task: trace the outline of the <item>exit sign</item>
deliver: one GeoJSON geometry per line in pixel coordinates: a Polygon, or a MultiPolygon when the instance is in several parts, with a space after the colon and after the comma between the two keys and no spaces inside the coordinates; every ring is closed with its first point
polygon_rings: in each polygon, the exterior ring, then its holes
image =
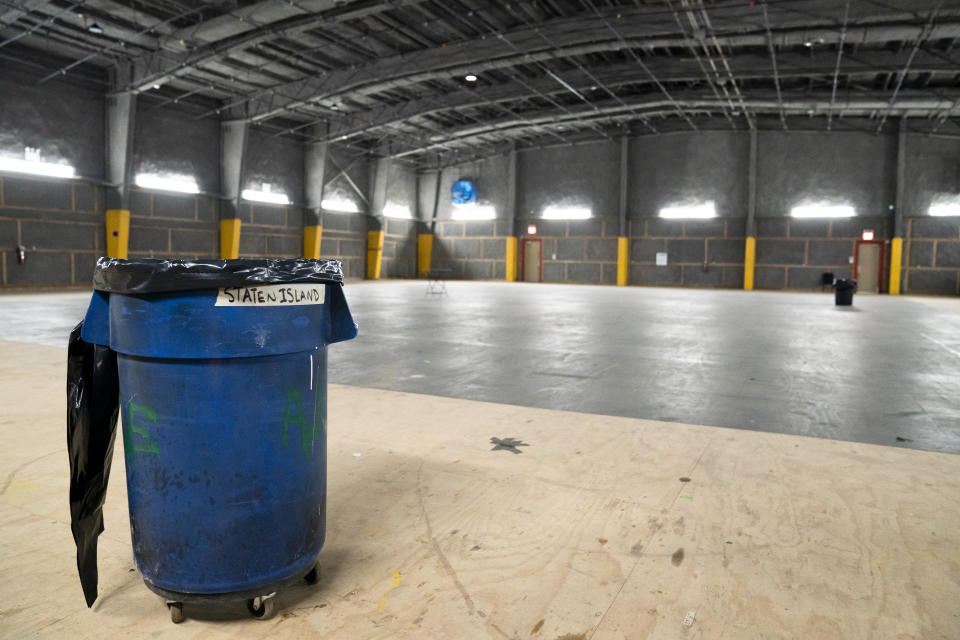
{"type": "Polygon", "coordinates": [[[872,241],[874,238],[874,231],[872,230],[864,230],[862,233],[862,240],[867,241],[872,241]]]}
{"type": "Polygon", "coordinates": [[[529,235],[536,235],[537,231],[537,227],[534,225],[529,225],[527,229],[528,236],[529,235]]]}

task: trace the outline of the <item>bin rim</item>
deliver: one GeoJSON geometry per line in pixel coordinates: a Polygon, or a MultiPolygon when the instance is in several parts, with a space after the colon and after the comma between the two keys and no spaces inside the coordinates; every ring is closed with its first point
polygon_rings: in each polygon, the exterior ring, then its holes
{"type": "Polygon", "coordinates": [[[100,257],[97,262],[93,277],[93,287],[96,291],[124,294],[142,294],[274,284],[316,283],[343,284],[342,262],[334,259],[249,259],[183,260],[151,258],[124,259],[100,257]]]}

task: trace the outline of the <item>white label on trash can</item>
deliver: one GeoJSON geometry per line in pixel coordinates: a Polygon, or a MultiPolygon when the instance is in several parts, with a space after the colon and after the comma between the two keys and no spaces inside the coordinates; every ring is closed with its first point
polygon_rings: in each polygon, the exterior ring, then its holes
{"type": "Polygon", "coordinates": [[[282,306],[315,305],[324,303],[326,287],[324,284],[301,284],[279,284],[221,288],[220,289],[214,306],[282,306]]]}

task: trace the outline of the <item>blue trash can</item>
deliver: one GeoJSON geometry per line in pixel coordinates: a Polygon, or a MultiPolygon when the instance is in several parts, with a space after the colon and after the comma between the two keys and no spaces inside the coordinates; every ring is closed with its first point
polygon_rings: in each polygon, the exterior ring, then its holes
{"type": "Polygon", "coordinates": [[[355,337],[357,331],[338,282],[273,282],[234,286],[129,294],[95,291],[80,334],[86,343],[108,346],[116,354],[122,431],[134,558],[148,588],[168,599],[174,621],[182,621],[182,602],[220,598],[246,599],[252,614],[261,618],[272,610],[271,594],[290,580],[316,580],[316,560],[324,541],[326,510],[326,455],[327,345],[355,337]]]}

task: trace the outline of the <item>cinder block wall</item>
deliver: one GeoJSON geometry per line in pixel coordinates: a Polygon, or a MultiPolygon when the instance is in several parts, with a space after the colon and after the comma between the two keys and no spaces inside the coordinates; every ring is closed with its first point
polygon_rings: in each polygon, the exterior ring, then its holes
{"type": "Polygon", "coordinates": [[[279,258],[289,258],[301,256],[303,249],[302,223],[303,215],[301,208],[296,206],[277,206],[266,204],[241,203],[238,213],[242,223],[239,252],[240,257],[279,258]]]}
{"type": "Polygon", "coordinates": [[[219,256],[218,199],[208,196],[155,192],[133,189],[131,193],[131,210],[129,257],[167,257],[185,259],[211,259],[219,256]]]}
{"type": "MultiPolygon", "coordinates": [[[[35,87],[28,75],[6,68],[0,70],[0,143],[5,148],[39,147],[44,160],[65,160],[75,167],[78,179],[67,180],[30,176],[0,175],[0,286],[89,286],[96,259],[105,253],[104,131],[105,107],[103,95],[61,78],[35,87]],[[17,265],[16,246],[26,246],[26,263],[17,265]]],[[[211,258],[219,257],[220,181],[219,169],[220,125],[216,118],[197,118],[197,105],[162,106],[143,97],[137,105],[131,182],[138,172],[184,174],[195,178],[201,194],[192,195],[131,187],[129,207],[131,211],[129,251],[130,257],[211,258]]],[[[303,255],[303,211],[299,203],[303,192],[303,151],[298,143],[254,128],[250,132],[249,149],[242,186],[259,190],[265,181],[273,190],[285,192],[296,204],[281,206],[242,201],[237,214],[243,223],[240,242],[240,257],[277,258],[303,255]]],[[[362,213],[344,214],[326,212],[323,217],[322,256],[343,259],[346,277],[361,278],[365,275],[366,216],[362,213]]],[[[403,266],[390,267],[391,271],[412,274],[415,267],[415,232],[408,232],[412,239],[403,243],[403,266]]],[[[342,175],[329,185],[332,195],[351,187],[342,175]]],[[[365,171],[356,171],[354,180],[365,189],[365,171]]],[[[332,150],[334,160],[347,165],[340,150],[332,150]]],[[[345,199],[358,200],[351,192],[345,199]]]]}
{"type": "MultiPolygon", "coordinates": [[[[531,224],[537,227],[537,235],[532,237],[541,239],[543,255],[542,274],[544,282],[564,283],[615,284],[617,268],[617,236],[620,221],[609,218],[572,221],[525,219],[521,220],[521,230],[525,230],[531,224]]],[[[518,279],[524,279],[522,260],[518,260],[518,279]]],[[[522,255],[522,240],[518,249],[522,255]]]]}
{"type": "Polygon", "coordinates": [[[508,223],[503,220],[494,221],[440,221],[436,225],[431,267],[436,270],[445,270],[444,275],[450,278],[477,279],[505,279],[506,251],[506,238],[509,234],[508,223]]]}
{"type": "Polygon", "coordinates": [[[737,288],[743,287],[744,233],[744,219],[740,218],[683,221],[651,218],[644,220],[635,220],[630,224],[631,235],[629,283],[641,285],[685,286],[737,288]],[[668,265],[656,266],[656,253],[667,253],[668,265]]]}
{"type": "Polygon", "coordinates": [[[417,214],[419,206],[417,194],[418,185],[417,176],[413,167],[393,162],[389,170],[386,202],[388,206],[406,207],[413,219],[390,217],[384,218],[384,243],[381,270],[381,278],[417,278],[417,240],[418,230],[422,228],[419,224],[417,214]]]}
{"type": "MultiPolygon", "coordinates": [[[[889,240],[890,222],[885,219],[858,217],[847,219],[823,220],[793,219],[788,218],[759,220],[757,227],[757,263],[755,277],[755,287],[763,289],[820,289],[824,272],[832,273],[838,278],[850,278],[852,273],[856,241],[861,239],[863,230],[874,230],[876,240],[889,240]]],[[[889,245],[884,246],[884,262],[889,261],[889,245]]],[[[881,290],[886,290],[887,282],[881,279],[881,290]]]]}
{"type": "Polygon", "coordinates": [[[907,292],[922,294],[960,295],[960,218],[912,218],[907,221],[909,225],[909,232],[904,246],[905,266],[903,277],[903,287],[907,292]]]}
{"type": "Polygon", "coordinates": [[[385,224],[384,245],[381,272],[381,278],[416,278],[417,272],[417,236],[418,222],[414,220],[396,219],[387,218],[385,224]]]}
{"type": "Polygon", "coordinates": [[[2,284],[6,286],[84,285],[90,283],[97,257],[103,253],[105,244],[105,230],[102,205],[102,195],[98,187],[84,182],[0,176],[0,264],[2,268],[2,284]],[[17,245],[26,246],[26,262],[18,265],[16,250],[17,245]]]}
{"type": "MultiPolygon", "coordinates": [[[[765,130],[758,133],[755,287],[770,289],[820,290],[823,273],[851,277],[856,244],[866,229],[885,244],[882,290],[887,290],[895,192],[897,134],[765,130]],[[847,203],[859,214],[849,219],[797,219],[789,216],[793,205],[820,202],[847,203]]],[[[748,199],[749,135],[746,131],[702,131],[633,138],[629,144],[628,219],[630,242],[629,284],[742,288],[748,199]],[[657,215],[664,205],[713,201],[719,217],[708,220],[666,220],[657,215]],[[656,266],[656,253],[667,252],[668,265],[656,266]]],[[[619,194],[619,142],[603,142],[525,151],[517,154],[517,214],[520,231],[534,223],[543,242],[543,281],[554,282],[615,283],[616,274],[617,203],[619,194]],[[588,221],[552,221],[538,217],[551,204],[589,207],[595,217],[588,221]]],[[[906,178],[904,182],[904,258],[901,290],[905,293],[960,294],[960,219],[925,216],[931,202],[945,194],[960,194],[960,142],[910,134],[906,138],[906,178]]],[[[453,216],[448,197],[451,181],[466,176],[477,181],[480,201],[495,204],[500,216],[506,205],[503,171],[507,161],[502,156],[444,171],[437,224],[441,259],[454,266],[452,277],[499,278],[483,261],[489,245],[469,242],[471,222],[453,223],[442,220],[453,216]]]]}
{"type": "Polygon", "coordinates": [[[345,278],[361,278],[365,276],[366,264],[365,260],[366,246],[367,221],[365,216],[355,213],[338,213],[326,212],[323,216],[323,232],[321,246],[321,256],[325,258],[334,258],[342,260],[345,278]]]}

